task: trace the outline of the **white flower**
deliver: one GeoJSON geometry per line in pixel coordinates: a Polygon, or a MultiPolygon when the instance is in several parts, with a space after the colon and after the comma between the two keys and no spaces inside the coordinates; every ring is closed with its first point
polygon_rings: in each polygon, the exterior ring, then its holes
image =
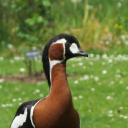
{"type": "Polygon", "coordinates": [[[113,81],[111,81],[110,84],[115,84],[115,82],[113,81]]]}
{"type": "Polygon", "coordinates": [[[80,81],[76,80],[75,79],[74,84],[78,84],[78,82],[80,81]]]}
{"type": "Polygon", "coordinates": [[[78,65],[81,66],[84,64],[81,62],[80,61],[78,65]]]}
{"type": "Polygon", "coordinates": [[[22,72],[25,72],[25,69],[24,68],[20,68],[21,73],[22,72]]]}
{"type": "Polygon", "coordinates": [[[91,88],[91,91],[95,91],[95,88],[91,88]]]}
{"type": "Polygon", "coordinates": [[[91,53],[90,55],[89,53],[89,57],[93,58],[94,56],[95,55],[91,53]]]}
{"type": "Polygon", "coordinates": [[[111,96],[107,96],[106,99],[109,100],[113,98],[111,96]]]}
{"type": "Polygon", "coordinates": [[[19,105],[23,104],[21,103],[20,101],[19,105]]]}
{"type": "Polygon", "coordinates": [[[106,74],[107,72],[108,71],[104,70],[103,69],[102,74],[106,74]]]}
{"type": "Polygon", "coordinates": [[[77,97],[73,97],[74,101],[75,100],[79,99],[77,97]]]}
{"type": "Polygon", "coordinates": [[[124,115],[120,115],[121,119],[123,116],[124,115]]]}
{"type": "Polygon", "coordinates": [[[119,2],[117,3],[117,7],[119,7],[120,8],[122,4],[119,2]]]}
{"type": "Polygon", "coordinates": [[[86,7],[90,10],[92,10],[94,8],[93,5],[89,5],[86,7]]]}
{"type": "Polygon", "coordinates": [[[88,80],[89,78],[88,74],[87,76],[86,74],[83,78],[84,80],[88,80]]]}
{"type": "Polygon", "coordinates": [[[116,72],[119,73],[120,71],[118,68],[116,72]]]}
{"type": "Polygon", "coordinates": [[[4,80],[5,79],[0,79],[0,83],[2,83],[4,80]]]}
{"type": "Polygon", "coordinates": [[[43,94],[39,94],[40,97],[43,97],[43,94]]]}
{"type": "Polygon", "coordinates": [[[7,106],[3,104],[1,105],[3,108],[7,106]]]}
{"type": "Polygon", "coordinates": [[[128,117],[127,116],[123,116],[124,119],[127,119],[128,117]]]}
{"type": "Polygon", "coordinates": [[[18,98],[18,101],[21,101],[22,99],[23,98],[18,98]]]}
{"type": "Polygon", "coordinates": [[[91,109],[89,109],[88,112],[91,112],[91,109]]]}
{"type": "Polygon", "coordinates": [[[119,81],[120,84],[123,84],[123,81],[119,81]]]}
{"type": "Polygon", "coordinates": [[[36,47],[32,47],[32,50],[36,50],[37,48],[36,47]]]}
{"type": "Polygon", "coordinates": [[[113,113],[113,111],[111,110],[109,110],[109,113],[113,113]]]}
{"type": "Polygon", "coordinates": [[[14,63],[14,59],[13,61],[11,58],[10,63],[14,63]]]}
{"type": "Polygon", "coordinates": [[[96,57],[98,60],[100,57],[100,55],[97,54],[96,57]]]}
{"type": "Polygon", "coordinates": [[[111,43],[108,41],[106,41],[105,44],[108,45],[111,43]]]}
{"type": "Polygon", "coordinates": [[[36,89],[35,92],[38,93],[41,91],[38,89],[36,89]]]}
{"type": "Polygon", "coordinates": [[[13,46],[12,44],[8,44],[7,46],[10,50],[11,48],[12,50],[13,46]]]}
{"type": "Polygon", "coordinates": [[[120,78],[122,76],[120,75],[115,75],[115,77],[120,78]]]}
{"type": "Polygon", "coordinates": [[[21,57],[21,60],[25,60],[25,57],[21,57]]]}
{"type": "Polygon", "coordinates": [[[11,100],[14,102],[16,102],[16,99],[11,100]]]}
{"type": "Polygon", "coordinates": [[[125,44],[128,45],[128,41],[125,41],[125,44]]]}
{"type": "Polygon", "coordinates": [[[113,114],[108,114],[109,117],[113,117],[113,114]]]}
{"type": "Polygon", "coordinates": [[[0,59],[2,62],[4,58],[2,57],[0,57],[0,59]]]}
{"type": "Polygon", "coordinates": [[[81,95],[79,95],[78,98],[81,99],[84,97],[81,95]]]}
{"type": "Polygon", "coordinates": [[[107,63],[103,62],[102,61],[102,65],[105,65],[107,63]]]}
{"type": "Polygon", "coordinates": [[[120,109],[120,110],[124,108],[122,106],[118,108],[120,109]]]}
{"type": "Polygon", "coordinates": [[[12,107],[12,104],[5,104],[6,107],[12,107]]]}
{"type": "Polygon", "coordinates": [[[20,60],[20,57],[16,56],[15,58],[14,56],[14,60],[20,60]]]}
{"type": "Polygon", "coordinates": [[[102,57],[104,59],[108,58],[106,54],[103,54],[102,57]]]}
{"type": "Polygon", "coordinates": [[[86,69],[86,66],[83,66],[83,69],[86,69]]]}
{"type": "Polygon", "coordinates": [[[71,2],[76,3],[77,2],[81,2],[81,0],[71,0],[71,2]]]}
{"type": "Polygon", "coordinates": [[[125,39],[125,35],[121,35],[120,37],[123,41],[125,39]]]}
{"type": "Polygon", "coordinates": [[[99,77],[95,76],[94,79],[95,81],[99,81],[99,77]]]}
{"type": "Polygon", "coordinates": [[[128,90],[128,86],[127,85],[126,90],[128,90]]]}
{"type": "Polygon", "coordinates": [[[111,63],[112,63],[112,59],[109,59],[108,62],[111,63]]]}
{"type": "Polygon", "coordinates": [[[89,62],[89,65],[93,65],[93,62],[89,62]]]}

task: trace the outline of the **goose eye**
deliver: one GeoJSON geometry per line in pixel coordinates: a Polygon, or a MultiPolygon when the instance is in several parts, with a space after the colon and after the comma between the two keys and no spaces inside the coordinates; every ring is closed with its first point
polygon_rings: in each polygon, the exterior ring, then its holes
{"type": "Polygon", "coordinates": [[[66,46],[71,46],[71,44],[70,43],[66,43],[66,46]]]}

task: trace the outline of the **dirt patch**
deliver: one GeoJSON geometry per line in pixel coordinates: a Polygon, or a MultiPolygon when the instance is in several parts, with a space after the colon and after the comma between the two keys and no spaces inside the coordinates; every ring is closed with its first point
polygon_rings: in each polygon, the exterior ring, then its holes
{"type": "Polygon", "coordinates": [[[46,79],[45,75],[43,71],[39,72],[38,72],[34,75],[30,76],[26,74],[22,74],[12,75],[14,76],[11,75],[7,76],[3,77],[5,76],[0,76],[0,79],[2,79],[6,82],[12,82],[10,81],[17,82],[32,83],[37,83],[43,81],[47,80],[46,79]]]}
{"type": "MultiPolygon", "coordinates": [[[[22,74],[12,75],[4,76],[0,75],[0,79],[2,80],[2,78],[4,82],[16,82],[31,83],[37,83],[42,81],[46,81],[46,79],[45,75],[43,71],[39,72],[38,72],[34,75],[30,76],[26,74],[22,74]]],[[[68,78],[77,78],[80,76],[74,75],[67,75],[68,78]]]]}

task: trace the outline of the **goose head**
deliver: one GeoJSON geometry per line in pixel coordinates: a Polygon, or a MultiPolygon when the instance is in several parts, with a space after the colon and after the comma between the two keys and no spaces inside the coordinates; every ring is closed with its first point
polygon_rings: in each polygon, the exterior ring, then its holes
{"type": "Polygon", "coordinates": [[[74,36],[67,34],[60,34],[58,35],[57,35],[50,39],[48,43],[46,45],[43,52],[43,59],[42,57],[44,71],[47,79],[48,81],[49,86],[51,85],[50,74],[50,69],[55,65],[58,63],[64,63],[69,59],[74,57],[81,56],[88,57],[88,54],[82,50],[78,41],[74,36]]]}

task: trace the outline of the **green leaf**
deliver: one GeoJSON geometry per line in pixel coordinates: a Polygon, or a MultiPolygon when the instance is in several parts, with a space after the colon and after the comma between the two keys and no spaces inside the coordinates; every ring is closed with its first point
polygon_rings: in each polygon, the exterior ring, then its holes
{"type": "Polygon", "coordinates": [[[44,21],[43,17],[39,16],[38,16],[36,20],[39,24],[40,23],[44,21]]]}
{"type": "Polygon", "coordinates": [[[52,4],[49,2],[50,1],[45,0],[41,3],[45,6],[48,7],[52,4]]]}
{"type": "Polygon", "coordinates": [[[35,24],[35,20],[31,18],[29,18],[25,20],[26,23],[30,25],[34,25],[35,24]]]}
{"type": "Polygon", "coordinates": [[[18,24],[15,28],[15,30],[17,33],[20,29],[18,24]]]}

